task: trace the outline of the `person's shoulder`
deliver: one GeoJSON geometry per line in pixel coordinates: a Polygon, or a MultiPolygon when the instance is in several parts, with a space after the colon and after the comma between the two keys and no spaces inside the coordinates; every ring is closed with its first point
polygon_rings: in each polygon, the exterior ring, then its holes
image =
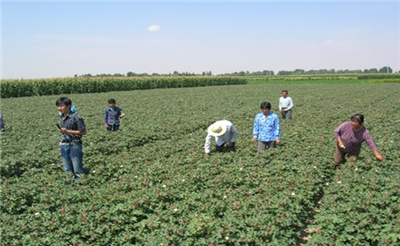
{"type": "Polygon", "coordinates": [[[71,117],[75,118],[73,119],[83,120],[84,118],[80,115],[77,113],[75,112],[71,114],[71,117]]]}

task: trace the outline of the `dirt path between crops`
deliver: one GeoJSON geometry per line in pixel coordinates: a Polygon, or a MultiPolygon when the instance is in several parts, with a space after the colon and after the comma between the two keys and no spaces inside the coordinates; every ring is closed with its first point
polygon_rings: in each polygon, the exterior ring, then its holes
{"type": "Polygon", "coordinates": [[[321,192],[318,196],[314,198],[314,206],[315,210],[309,211],[307,220],[304,222],[304,226],[300,228],[299,229],[300,233],[300,237],[298,238],[296,242],[296,246],[302,246],[307,245],[311,238],[311,234],[315,232],[319,232],[322,228],[318,226],[315,228],[307,228],[311,225],[313,225],[313,223],[315,215],[319,213],[319,206],[323,204],[320,201],[325,193],[321,192]]]}

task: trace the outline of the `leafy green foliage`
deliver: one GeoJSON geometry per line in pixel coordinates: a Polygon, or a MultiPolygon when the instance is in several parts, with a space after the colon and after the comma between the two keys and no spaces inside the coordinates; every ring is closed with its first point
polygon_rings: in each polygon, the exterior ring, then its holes
{"type": "Polygon", "coordinates": [[[245,84],[247,81],[241,78],[225,77],[200,77],[150,77],[136,78],[130,77],[126,78],[114,77],[108,77],[104,78],[100,77],[90,78],[91,77],[69,78],[37,79],[21,80],[2,80],[0,86],[1,94],[1,98],[22,97],[67,94],[98,93],[103,92],[118,91],[141,90],[161,88],[170,88],[193,87],[205,86],[226,85],[245,84]]]}
{"type": "Polygon", "coordinates": [[[87,174],[82,181],[66,185],[57,143],[59,137],[55,124],[58,120],[55,104],[56,96],[2,99],[2,109],[7,127],[13,128],[1,134],[1,245],[8,245],[285,245],[295,245],[303,227],[315,228],[310,245],[397,245],[399,241],[399,155],[398,144],[400,137],[397,116],[400,110],[397,84],[294,84],[287,85],[244,85],[85,94],[69,96],[84,118],[89,132],[84,138],[84,164],[87,174]],[[365,122],[385,160],[378,163],[364,146],[359,161],[344,164],[339,171],[332,171],[334,148],[332,130],[355,113],[366,114],[365,122]],[[293,121],[282,121],[282,146],[257,154],[255,144],[250,141],[254,116],[259,112],[259,102],[270,101],[276,113],[281,89],[288,89],[294,101],[293,121]],[[233,122],[239,133],[236,152],[216,153],[204,158],[203,149],[207,126],[219,119],[227,119],[233,122]],[[117,133],[106,133],[103,124],[103,112],[109,98],[115,98],[126,115],[121,121],[121,130],[117,133]],[[310,213],[316,213],[314,219],[310,221],[310,213]]]}

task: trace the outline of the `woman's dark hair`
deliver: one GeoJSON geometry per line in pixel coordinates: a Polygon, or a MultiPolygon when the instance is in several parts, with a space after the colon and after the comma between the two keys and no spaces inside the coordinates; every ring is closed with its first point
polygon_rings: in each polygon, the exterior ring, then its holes
{"type": "Polygon", "coordinates": [[[108,103],[112,104],[116,104],[116,100],[114,99],[110,99],[109,98],[108,103]]]}
{"type": "Polygon", "coordinates": [[[62,104],[66,106],[72,105],[72,103],[71,99],[70,99],[66,97],[62,97],[58,99],[57,98],[56,105],[57,106],[62,105],[62,104]]]}
{"type": "Polygon", "coordinates": [[[260,106],[261,109],[266,109],[270,110],[271,108],[271,104],[268,102],[262,102],[260,106]]]}
{"type": "Polygon", "coordinates": [[[351,117],[351,121],[353,121],[357,122],[361,125],[363,124],[364,120],[364,116],[360,114],[356,114],[351,117]]]}

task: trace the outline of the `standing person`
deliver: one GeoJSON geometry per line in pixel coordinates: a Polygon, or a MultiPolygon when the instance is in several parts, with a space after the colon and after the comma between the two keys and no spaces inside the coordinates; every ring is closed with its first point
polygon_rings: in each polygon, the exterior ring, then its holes
{"type": "Polygon", "coordinates": [[[258,142],[258,151],[260,152],[265,151],[266,147],[270,148],[274,148],[281,143],[280,140],[281,139],[280,132],[280,125],[279,116],[274,113],[270,111],[272,105],[268,102],[262,102],[260,108],[262,112],[257,114],[254,121],[253,131],[253,135],[252,142],[258,142]]]}
{"type": "Polygon", "coordinates": [[[4,132],[5,131],[5,127],[3,119],[3,115],[1,111],[0,112],[0,118],[1,132],[4,132]]]}
{"type": "Polygon", "coordinates": [[[234,151],[235,149],[235,144],[237,137],[237,131],[234,126],[230,121],[226,120],[219,120],[221,121],[217,121],[208,127],[208,135],[207,135],[204,147],[205,151],[205,155],[208,155],[210,153],[210,149],[212,137],[215,137],[215,142],[216,151],[219,152],[223,152],[225,144],[227,144],[227,147],[228,151],[234,151]]]}
{"type": "Polygon", "coordinates": [[[378,161],[382,161],[383,157],[379,153],[375,145],[369,132],[363,124],[364,120],[364,116],[360,114],[356,114],[351,117],[350,121],[345,122],[338,126],[334,131],[334,136],[337,141],[336,148],[334,169],[339,168],[341,164],[345,163],[345,156],[348,155],[348,160],[353,162],[357,160],[361,149],[361,144],[365,141],[370,149],[374,154],[378,161]]]}
{"type": "Polygon", "coordinates": [[[108,132],[113,131],[117,131],[119,130],[120,122],[120,118],[123,118],[125,115],[121,112],[121,108],[118,107],[117,108],[115,99],[110,99],[109,98],[108,103],[109,106],[105,108],[104,115],[104,125],[108,132]]]}
{"type": "Polygon", "coordinates": [[[288,91],[286,90],[282,90],[281,94],[282,96],[279,100],[279,110],[281,114],[283,119],[292,119],[292,109],[294,106],[293,102],[291,97],[288,97],[288,91]]]}
{"type": "Polygon", "coordinates": [[[69,179],[80,179],[84,173],[83,164],[82,136],[87,134],[84,119],[79,115],[75,112],[72,112],[71,109],[72,102],[69,98],[65,97],[61,97],[56,101],[56,105],[61,115],[60,117],[59,132],[63,134],[59,139],[60,143],[60,150],[63,163],[64,170],[67,174],[69,179]]]}

